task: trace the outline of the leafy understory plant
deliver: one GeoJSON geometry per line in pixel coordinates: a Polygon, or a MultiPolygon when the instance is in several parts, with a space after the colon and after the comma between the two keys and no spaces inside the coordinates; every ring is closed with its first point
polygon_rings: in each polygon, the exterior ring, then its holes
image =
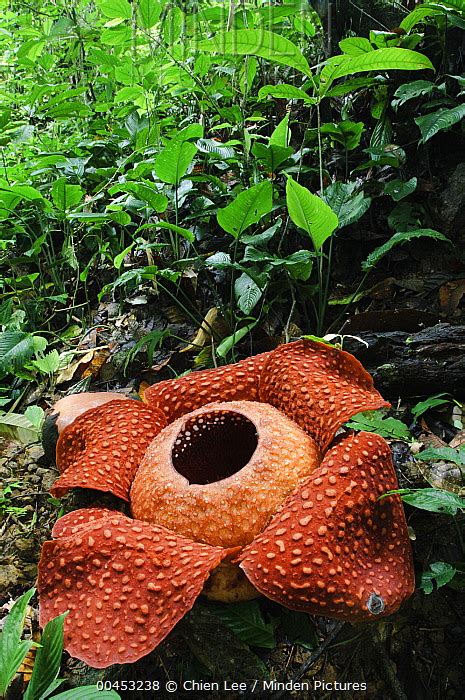
{"type": "Polygon", "coordinates": [[[100,690],[95,686],[84,686],[55,694],[65,679],[59,677],[63,651],[63,629],[66,613],[54,618],[45,626],[39,644],[30,639],[22,639],[25,620],[29,604],[35,592],[35,588],[31,588],[15,602],[5,620],[0,635],[0,698],[8,699],[8,691],[23,661],[32,648],[36,649],[32,676],[22,696],[26,700],[44,700],[50,696],[54,700],[93,700],[97,697],[106,700],[116,700],[121,697],[113,690],[100,690]]]}

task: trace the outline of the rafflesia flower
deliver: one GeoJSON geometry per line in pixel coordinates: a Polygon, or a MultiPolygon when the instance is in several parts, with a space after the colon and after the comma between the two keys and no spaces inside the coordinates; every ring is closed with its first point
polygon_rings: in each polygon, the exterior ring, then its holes
{"type": "MultiPolygon", "coordinates": [[[[414,581],[411,550],[400,496],[379,497],[398,486],[388,446],[380,436],[366,432],[342,434],[335,439],[336,431],[355,413],[388,405],[374,388],[372,379],[353,356],[323,344],[302,340],[223,368],[197,372],[148,387],[143,402],[94,396],[92,409],[85,411],[85,400],[61,433],[57,446],[57,463],[62,473],[51,491],[59,497],[74,486],[107,491],[129,502],[132,518],[104,508],[81,509],[64,516],[56,523],[52,534],[55,539],[44,544],[39,568],[40,624],[67,610],[64,644],[69,653],[95,667],[134,662],[155,648],[192,606],[201,593],[223,601],[246,600],[261,594],[291,609],[351,621],[368,620],[394,612],[413,591],[414,581]]],[[[66,423],[66,398],[60,408],[60,418],[66,423]]]]}

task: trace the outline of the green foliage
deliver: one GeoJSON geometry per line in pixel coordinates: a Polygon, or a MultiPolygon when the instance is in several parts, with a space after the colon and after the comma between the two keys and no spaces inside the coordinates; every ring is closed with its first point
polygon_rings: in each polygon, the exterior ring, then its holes
{"type": "Polygon", "coordinates": [[[431,238],[449,243],[451,243],[449,239],[439,232],[432,229],[418,229],[418,230],[398,232],[391,237],[387,242],[373,251],[362,264],[362,269],[366,270],[374,267],[378,264],[382,257],[399,244],[403,244],[417,238],[431,238]]]}
{"type": "Polygon", "coordinates": [[[276,646],[275,631],[276,624],[272,622],[265,622],[257,600],[252,600],[247,602],[237,603],[230,605],[210,605],[210,608],[216,616],[244,642],[248,645],[260,647],[268,649],[272,649],[276,646]]]}
{"type": "Polygon", "coordinates": [[[253,224],[257,223],[262,217],[270,212],[272,207],[272,195],[273,191],[271,183],[268,180],[239,193],[235,199],[229,205],[224,208],[219,210],[217,217],[219,224],[223,230],[229,233],[236,239],[240,238],[243,232],[253,224]]]}
{"type": "Polygon", "coordinates": [[[286,187],[286,201],[290,217],[295,224],[306,232],[312,240],[315,250],[319,250],[327,238],[330,237],[338,225],[338,219],[336,215],[328,205],[319,197],[313,194],[306,188],[305,188],[288,176],[286,187]]]}
{"type": "Polygon", "coordinates": [[[441,460],[449,461],[460,467],[465,466],[465,445],[462,445],[459,449],[449,448],[451,447],[428,448],[418,454],[418,459],[425,461],[431,461],[435,462],[441,460]]]}
{"type": "Polygon", "coordinates": [[[412,414],[416,420],[420,417],[427,411],[431,409],[451,402],[451,398],[445,398],[449,396],[445,391],[440,393],[432,396],[423,401],[417,403],[411,410],[412,414]]]}
{"type": "MultiPolygon", "coordinates": [[[[35,644],[32,640],[21,640],[28,605],[35,592],[33,587],[22,595],[15,603],[6,618],[0,634],[0,696],[4,696],[24,658],[33,645],[38,647],[34,663],[32,675],[24,694],[24,700],[41,700],[52,695],[57,688],[64,682],[63,678],[58,678],[61,666],[64,643],[63,634],[64,623],[67,613],[54,618],[45,625],[39,644],[35,644]]],[[[83,686],[79,688],[65,691],[52,697],[64,700],[94,700],[97,696],[109,700],[117,700],[121,697],[115,691],[98,691],[97,686],[83,686]]]]}
{"type": "Polygon", "coordinates": [[[445,490],[432,488],[425,488],[423,489],[401,489],[390,491],[383,495],[382,498],[386,497],[392,494],[399,494],[404,502],[410,505],[420,509],[435,513],[441,513],[454,516],[460,511],[465,511],[465,498],[445,490]]]}
{"type": "Polygon", "coordinates": [[[400,421],[392,417],[385,417],[382,412],[378,410],[359,413],[353,416],[346,424],[349,428],[360,431],[361,430],[376,433],[385,438],[404,441],[411,441],[412,437],[406,425],[400,421]]]}
{"type": "Polygon", "coordinates": [[[430,570],[422,572],[419,587],[423,590],[425,594],[430,594],[433,592],[435,583],[437,589],[449,583],[453,579],[457,572],[457,570],[450,564],[439,561],[431,564],[430,566],[430,570]]]}
{"type": "Polygon", "coordinates": [[[35,592],[34,587],[25,593],[16,601],[6,619],[0,634],[0,696],[4,696],[17,670],[34,643],[29,640],[21,640],[22,633],[28,604],[35,592]]]}

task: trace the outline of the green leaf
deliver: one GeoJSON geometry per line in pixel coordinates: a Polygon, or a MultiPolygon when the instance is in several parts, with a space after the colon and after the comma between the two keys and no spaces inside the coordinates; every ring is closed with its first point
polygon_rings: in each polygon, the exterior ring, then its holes
{"type": "Polygon", "coordinates": [[[274,130],[269,138],[269,144],[280,147],[285,148],[288,146],[290,137],[289,120],[289,113],[287,113],[283,119],[279,123],[274,130]]]}
{"type": "Polygon", "coordinates": [[[175,185],[178,185],[181,179],[186,173],[188,168],[192,162],[194,157],[197,152],[197,146],[189,141],[180,141],[174,138],[162,149],[156,158],[154,168],[157,177],[164,182],[175,185]]]}
{"type": "Polygon", "coordinates": [[[329,206],[319,197],[313,194],[306,188],[305,188],[288,176],[286,187],[286,201],[289,215],[295,225],[306,231],[310,237],[316,250],[320,249],[326,239],[331,236],[338,225],[338,218],[329,206]]]}
{"type": "Polygon", "coordinates": [[[248,645],[260,647],[268,649],[274,649],[276,645],[275,634],[275,625],[272,623],[266,623],[262,615],[259,604],[257,600],[252,600],[247,602],[243,602],[227,605],[217,604],[210,604],[209,607],[217,617],[221,619],[239,638],[248,645]]]}
{"type": "Polygon", "coordinates": [[[314,253],[307,250],[301,250],[293,253],[285,258],[283,262],[285,268],[288,272],[291,279],[306,281],[310,278],[313,265],[313,261],[314,253]]]}
{"type": "Polygon", "coordinates": [[[433,448],[428,448],[418,454],[417,458],[422,461],[431,461],[436,462],[442,460],[448,461],[453,463],[460,467],[465,466],[465,453],[450,447],[443,446],[445,447],[433,448]]]}
{"type": "Polygon", "coordinates": [[[130,3],[126,0],[96,0],[96,4],[104,15],[112,19],[118,18],[125,19],[130,19],[132,15],[132,11],[130,3]]]}
{"type": "Polygon", "coordinates": [[[393,108],[396,109],[412,99],[416,99],[431,94],[436,87],[434,82],[423,80],[419,80],[406,83],[402,85],[395,91],[392,103],[393,108]]]}
{"type": "Polygon", "coordinates": [[[342,77],[370,71],[405,70],[422,70],[429,69],[434,70],[434,66],[427,57],[415,51],[399,48],[384,48],[354,56],[335,56],[327,60],[326,64],[320,76],[320,93],[324,94],[334,81],[342,77]]]}
{"type": "Polygon", "coordinates": [[[166,210],[168,203],[168,198],[159,192],[153,187],[141,182],[125,182],[127,183],[115,185],[109,188],[109,193],[113,195],[118,192],[127,192],[133,194],[139,199],[145,202],[158,213],[162,213],[166,210]]]}
{"type": "MultiPolygon", "coordinates": [[[[197,603],[193,609],[179,624],[177,628],[178,633],[182,635],[184,642],[197,659],[202,663],[215,678],[225,678],[238,680],[267,678],[268,674],[263,663],[235,633],[212,611],[207,606],[197,603]]],[[[224,606],[225,609],[234,606],[224,606]]]]}
{"type": "Polygon", "coordinates": [[[22,414],[10,413],[5,414],[0,414],[0,434],[20,442],[25,445],[38,441],[39,437],[40,431],[30,420],[29,418],[22,414]]]}
{"type": "Polygon", "coordinates": [[[368,411],[356,414],[346,424],[348,428],[361,431],[373,432],[383,437],[403,441],[411,441],[412,437],[406,425],[397,419],[390,417],[385,417],[381,411],[368,411]]]}
{"type": "Polygon", "coordinates": [[[38,369],[41,373],[51,375],[59,369],[60,361],[59,354],[57,350],[53,350],[43,357],[38,358],[32,362],[32,365],[38,369]]]}
{"type": "Polygon", "coordinates": [[[73,208],[75,206],[80,202],[84,194],[83,189],[78,185],[70,185],[66,183],[66,177],[62,177],[55,181],[52,186],[51,193],[52,199],[56,207],[61,211],[66,211],[73,208]]]}
{"type": "Polygon", "coordinates": [[[38,648],[34,664],[32,676],[24,696],[24,700],[39,700],[57,677],[60,669],[64,643],[63,634],[63,628],[65,619],[67,612],[47,622],[43,631],[40,642],[41,646],[38,648]]]}
{"type": "Polygon", "coordinates": [[[245,272],[241,276],[236,279],[234,288],[238,306],[239,308],[245,315],[249,315],[260,299],[262,295],[262,291],[258,285],[245,272]]]}
{"type": "Polygon", "coordinates": [[[429,594],[433,592],[434,588],[434,583],[436,583],[436,587],[439,588],[449,583],[453,579],[457,572],[456,568],[449,564],[444,562],[439,561],[431,564],[429,571],[424,571],[421,575],[419,588],[423,590],[425,594],[429,594]]]}
{"type": "Polygon", "coordinates": [[[408,33],[413,27],[422,22],[430,16],[445,15],[445,10],[439,6],[424,5],[426,6],[419,5],[403,19],[399,27],[403,29],[408,33]]]}
{"type": "Polygon", "coordinates": [[[260,219],[271,211],[273,204],[272,196],[273,194],[273,188],[271,182],[265,181],[245,190],[244,190],[228,205],[218,211],[217,218],[219,224],[223,230],[231,234],[234,238],[238,239],[245,230],[253,224],[257,223],[260,219]]]}
{"type": "Polygon", "coordinates": [[[440,131],[448,129],[462,120],[465,116],[465,103],[450,109],[441,109],[435,112],[419,117],[415,118],[415,122],[420,129],[421,133],[421,138],[419,143],[425,143],[440,131]]]}
{"type": "Polygon", "coordinates": [[[34,338],[32,334],[21,332],[15,332],[5,331],[0,334],[0,371],[6,373],[11,373],[21,370],[33,355],[35,351],[34,338]]]}
{"type": "Polygon", "coordinates": [[[289,610],[283,609],[281,619],[281,626],[286,635],[287,639],[290,644],[297,644],[309,650],[315,649],[318,645],[318,638],[315,626],[307,614],[289,610]]]}
{"type": "Polygon", "coordinates": [[[28,406],[25,411],[24,415],[36,429],[37,431],[41,431],[45,416],[45,412],[41,407],[37,406],[28,406]]]}
{"type": "Polygon", "coordinates": [[[450,403],[451,399],[449,398],[443,398],[449,396],[449,393],[443,392],[438,394],[434,395],[423,401],[418,403],[413,407],[412,406],[411,412],[415,419],[416,420],[426,412],[430,409],[443,404],[450,403]]]}
{"type": "Polygon", "coordinates": [[[277,85],[266,85],[260,89],[258,95],[259,99],[263,99],[270,96],[276,99],[303,100],[307,104],[315,104],[316,100],[308,95],[304,90],[288,84],[279,84],[277,85]]]}
{"type": "Polygon", "coordinates": [[[265,30],[241,29],[230,31],[222,32],[206,40],[198,42],[195,48],[200,51],[225,55],[254,55],[295,69],[311,77],[311,71],[307,60],[300,50],[293,42],[278,34],[265,30]]]}
{"type": "Polygon", "coordinates": [[[425,510],[430,512],[443,513],[454,516],[459,511],[465,511],[465,499],[453,493],[443,490],[431,488],[425,488],[423,489],[400,489],[388,492],[381,497],[383,498],[392,494],[399,494],[403,501],[419,509],[425,510]]]}
{"type": "Polygon", "coordinates": [[[339,46],[342,52],[348,55],[352,56],[356,56],[370,52],[374,50],[374,49],[370,42],[367,38],[363,37],[351,37],[342,40],[339,42],[339,46]]]}
{"type": "Polygon", "coordinates": [[[121,696],[113,690],[100,690],[97,685],[90,685],[88,686],[83,686],[65,691],[57,695],[53,695],[53,700],[121,700],[121,696]]]}
{"type": "Polygon", "coordinates": [[[223,340],[218,346],[216,350],[216,354],[221,357],[225,358],[235,345],[241,341],[243,337],[245,337],[254,328],[258,321],[255,321],[238,330],[223,340]]]}
{"type": "Polygon", "coordinates": [[[394,201],[398,201],[408,196],[413,192],[414,192],[417,186],[417,177],[413,177],[407,181],[403,181],[399,179],[395,179],[385,184],[384,189],[384,193],[391,196],[394,201]]]}
{"type": "Polygon", "coordinates": [[[162,3],[157,0],[138,0],[137,18],[139,26],[143,29],[148,30],[155,26],[159,19],[163,7],[162,3]]]}
{"type": "Polygon", "coordinates": [[[27,608],[31,599],[35,592],[34,587],[22,595],[15,603],[7,616],[0,634],[0,696],[4,696],[8,687],[21,663],[29,650],[33,646],[33,641],[20,641],[24,625],[27,608]]]}
{"type": "Polygon", "coordinates": [[[193,232],[188,229],[176,225],[168,222],[161,221],[157,221],[152,224],[150,224],[150,228],[162,228],[174,231],[190,242],[192,242],[195,240],[195,236],[193,232]]]}
{"type": "Polygon", "coordinates": [[[279,166],[288,159],[290,155],[292,155],[293,151],[292,147],[286,147],[278,146],[273,144],[269,145],[265,145],[257,141],[256,141],[252,148],[252,153],[258,160],[263,162],[269,170],[272,173],[276,171],[279,166]]]}
{"type": "Polygon", "coordinates": [[[412,231],[398,232],[391,237],[387,242],[373,251],[362,264],[362,269],[365,271],[376,266],[382,257],[399,244],[403,244],[417,238],[426,237],[450,243],[451,241],[439,232],[431,229],[419,229],[412,231]]]}
{"type": "Polygon", "coordinates": [[[324,191],[322,198],[331,208],[338,218],[338,227],[339,229],[354,223],[364,215],[371,205],[371,199],[365,196],[363,191],[359,190],[359,184],[356,182],[343,182],[337,181],[328,186],[324,191]]]}

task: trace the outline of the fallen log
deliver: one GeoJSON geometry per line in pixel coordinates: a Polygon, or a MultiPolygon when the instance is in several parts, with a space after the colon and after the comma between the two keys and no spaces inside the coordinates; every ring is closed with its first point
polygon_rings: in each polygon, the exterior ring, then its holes
{"type": "Polygon", "coordinates": [[[374,331],[360,331],[356,334],[364,343],[351,338],[344,338],[344,349],[354,354],[374,377],[376,387],[388,398],[392,400],[400,396],[424,396],[442,392],[449,392],[459,399],[465,399],[465,326],[455,326],[445,323],[441,323],[414,333],[399,331],[378,332],[374,331]]]}

